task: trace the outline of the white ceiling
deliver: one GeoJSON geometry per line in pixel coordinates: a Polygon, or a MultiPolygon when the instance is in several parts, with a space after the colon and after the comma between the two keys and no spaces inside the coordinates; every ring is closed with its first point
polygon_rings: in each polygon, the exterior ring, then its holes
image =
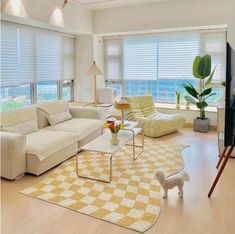
{"type": "Polygon", "coordinates": [[[175,0],[73,0],[71,1],[76,2],[93,10],[96,10],[109,8],[120,7],[130,5],[148,4],[153,3],[167,2],[172,1],[177,1],[175,0]]]}

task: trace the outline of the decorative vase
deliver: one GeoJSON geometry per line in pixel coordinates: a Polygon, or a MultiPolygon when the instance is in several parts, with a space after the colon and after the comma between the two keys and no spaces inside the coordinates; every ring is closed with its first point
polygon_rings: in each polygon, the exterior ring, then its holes
{"type": "Polygon", "coordinates": [[[112,145],[118,145],[119,144],[118,133],[111,133],[111,137],[112,135],[111,140],[112,141],[110,141],[112,145]]]}
{"type": "Polygon", "coordinates": [[[180,104],[178,103],[176,103],[176,108],[179,109],[180,109],[180,104]]]}

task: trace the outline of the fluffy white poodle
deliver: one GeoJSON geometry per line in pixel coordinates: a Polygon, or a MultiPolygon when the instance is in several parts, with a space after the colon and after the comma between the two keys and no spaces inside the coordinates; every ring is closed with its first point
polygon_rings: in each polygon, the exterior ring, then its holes
{"type": "Polygon", "coordinates": [[[189,181],[189,175],[185,172],[181,172],[175,175],[171,176],[167,178],[166,179],[165,174],[163,170],[160,169],[156,171],[156,178],[159,182],[164,191],[163,198],[167,198],[168,192],[168,190],[173,188],[177,186],[179,190],[179,195],[182,199],[183,195],[183,191],[184,181],[189,181]]]}

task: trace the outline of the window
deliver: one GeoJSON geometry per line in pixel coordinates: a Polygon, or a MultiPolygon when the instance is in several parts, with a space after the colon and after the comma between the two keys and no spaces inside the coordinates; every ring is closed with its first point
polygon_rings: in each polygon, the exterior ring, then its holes
{"type": "MultiPolygon", "coordinates": [[[[192,74],[192,65],[196,55],[209,53],[212,57],[212,69],[216,64],[216,71],[212,82],[221,82],[225,80],[225,63],[226,35],[224,31],[212,32],[200,31],[202,32],[170,33],[147,36],[137,36],[113,38],[105,38],[104,44],[105,46],[105,74],[106,84],[111,87],[116,88],[118,94],[131,96],[136,95],[152,94],[155,100],[161,102],[175,102],[175,90],[180,91],[183,97],[185,92],[181,85],[189,80],[196,88],[199,84],[192,74]]],[[[216,104],[219,98],[222,94],[221,90],[215,89],[216,95],[207,100],[212,104],[216,104]]]]}
{"type": "Polygon", "coordinates": [[[41,82],[36,84],[37,102],[43,102],[48,101],[57,100],[59,96],[58,90],[58,86],[57,82],[41,82]]]}
{"type": "Polygon", "coordinates": [[[0,110],[3,111],[14,109],[17,109],[23,107],[28,106],[32,104],[32,100],[31,85],[27,84],[28,85],[23,85],[8,87],[1,87],[0,94],[1,102],[1,106],[0,110]]]}
{"type": "Polygon", "coordinates": [[[114,81],[110,80],[112,81],[106,81],[106,86],[110,87],[116,90],[116,96],[119,97],[124,96],[123,91],[123,81],[114,81]]]}
{"type": "Polygon", "coordinates": [[[72,101],[73,99],[73,90],[74,86],[73,85],[73,81],[66,81],[62,82],[62,98],[63,100],[72,101]]]}
{"type": "MultiPolygon", "coordinates": [[[[61,99],[63,97],[61,88],[63,80],[66,80],[71,83],[74,78],[75,44],[74,38],[68,35],[64,35],[54,32],[24,26],[16,24],[3,22],[2,24],[1,43],[1,86],[2,109],[11,109],[32,104],[39,102],[61,99]]],[[[67,96],[68,100],[73,100],[73,92],[67,88],[67,96]]]]}

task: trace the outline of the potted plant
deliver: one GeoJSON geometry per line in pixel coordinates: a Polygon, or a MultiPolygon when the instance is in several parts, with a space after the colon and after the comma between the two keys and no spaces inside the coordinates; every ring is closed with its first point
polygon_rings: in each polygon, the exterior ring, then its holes
{"type": "Polygon", "coordinates": [[[179,91],[175,91],[176,97],[176,108],[179,109],[180,107],[180,105],[181,95],[179,91]]]}
{"type": "Polygon", "coordinates": [[[212,72],[211,71],[211,56],[207,54],[202,57],[200,56],[196,56],[196,57],[193,64],[193,69],[192,69],[194,77],[199,80],[199,87],[198,91],[196,90],[190,82],[183,84],[183,86],[189,95],[184,97],[186,101],[191,102],[189,103],[195,104],[200,111],[200,117],[197,117],[194,121],[194,131],[203,132],[208,132],[210,127],[210,122],[209,118],[206,118],[205,111],[205,109],[208,105],[209,104],[205,101],[216,93],[212,93],[212,88],[208,88],[208,85],[211,83],[216,67],[214,68],[212,72]]]}

